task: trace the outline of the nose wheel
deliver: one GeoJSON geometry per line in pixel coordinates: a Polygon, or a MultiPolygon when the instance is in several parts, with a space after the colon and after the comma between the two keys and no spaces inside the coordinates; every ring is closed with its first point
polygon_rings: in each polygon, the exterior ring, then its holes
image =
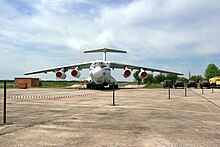
{"type": "MultiPolygon", "coordinates": [[[[104,84],[99,85],[90,83],[91,84],[87,84],[87,89],[104,89],[106,88],[104,87],[108,85],[103,85],[104,84]]],[[[118,89],[118,84],[115,84],[114,87],[114,89],[118,89]]],[[[113,84],[109,85],[109,89],[113,89],[113,85],[111,85],[113,84]]]]}
{"type": "Polygon", "coordinates": [[[87,89],[104,89],[104,85],[100,85],[92,84],[87,84],[87,89]]]}
{"type": "MultiPolygon", "coordinates": [[[[115,84],[114,87],[114,89],[118,89],[118,84],[115,84]]],[[[113,89],[113,85],[111,85],[113,84],[109,85],[109,89],[113,89]]]]}

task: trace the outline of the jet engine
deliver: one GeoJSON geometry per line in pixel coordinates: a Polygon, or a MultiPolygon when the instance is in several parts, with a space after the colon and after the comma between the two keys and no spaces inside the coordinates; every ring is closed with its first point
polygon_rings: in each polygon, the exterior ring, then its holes
{"type": "Polygon", "coordinates": [[[147,77],[147,72],[145,71],[141,71],[138,75],[140,79],[143,79],[147,77]]]}
{"type": "Polygon", "coordinates": [[[65,71],[64,73],[61,69],[61,71],[56,72],[56,77],[60,79],[65,79],[66,77],[65,71]]]}
{"type": "Polygon", "coordinates": [[[123,75],[126,79],[127,78],[131,75],[131,70],[129,69],[125,69],[123,73],[123,75]]]}
{"type": "Polygon", "coordinates": [[[72,70],[71,75],[76,78],[79,78],[81,76],[81,72],[76,68],[77,69],[72,70]]]}

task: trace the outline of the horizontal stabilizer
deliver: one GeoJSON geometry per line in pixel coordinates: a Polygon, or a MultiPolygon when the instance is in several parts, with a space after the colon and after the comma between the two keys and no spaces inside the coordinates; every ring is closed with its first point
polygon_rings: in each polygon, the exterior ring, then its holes
{"type": "Polygon", "coordinates": [[[84,51],[84,53],[89,53],[102,52],[107,53],[105,52],[119,53],[127,53],[127,52],[122,50],[118,50],[112,49],[103,48],[101,49],[93,49],[84,51]]]}

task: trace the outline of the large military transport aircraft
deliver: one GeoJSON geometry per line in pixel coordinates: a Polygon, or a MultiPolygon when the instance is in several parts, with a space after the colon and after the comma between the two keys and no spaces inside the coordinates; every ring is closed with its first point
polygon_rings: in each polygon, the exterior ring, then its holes
{"type": "Polygon", "coordinates": [[[169,71],[156,69],[152,68],[138,66],[126,64],[118,63],[110,61],[106,61],[106,56],[107,52],[116,53],[128,53],[126,52],[127,51],[111,49],[104,48],[100,49],[96,49],[84,51],[84,53],[92,53],[103,52],[103,60],[99,60],[95,61],[81,63],[75,64],[67,65],[56,67],[40,70],[26,73],[23,75],[28,75],[41,73],[54,72],[57,78],[61,79],[65,79],[66,77],[66,72],[71,69],[71,75],[76,78],[78,78],[81,76],[81,72],[79,72],[83,69],[89,69],[89,71],[90,75],[88,79],[86,79],[87,83],[87,88],[92,89],[96,89],[96,88],[100,89],[106,87],[112,88],[113,84],[114,84],[116,89],[118,86],[115,79],[111,76],[111,69],[123,69],[123,75],[126,79],[127,78],[131,75],[131,71],[134,70],[139,70],[140,72],[138,76],[139,76],[139,78],[143,79],[147,77],[147,73],[146,71],[156,72],[173,74],[180,75],[184,75],[181,73],[173,72],[169,71]]]}

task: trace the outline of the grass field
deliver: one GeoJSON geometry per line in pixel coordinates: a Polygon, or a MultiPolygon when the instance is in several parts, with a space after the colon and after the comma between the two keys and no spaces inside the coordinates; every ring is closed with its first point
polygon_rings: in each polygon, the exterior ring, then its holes
{"type": "Polygon", "coordinates": [[[52,88],[57,87],[66,87],[71,86],[78,83],[78,81],[41,81],[41,87],[44,88],[51,88],[54,87],[52,88]]]}
{"type": "MultiPolygon", "coordinates": [[[[7,86],[7,88],[14,88],[15,86],[14,85],[14,81],[12,80],[6,80],[7,86]]],[[[0,80],[0,88],[4,88],[4,81],[2,80],[0,80]]]]}
{"type": "MultiPolygon", "coordinates": [[[[41,81],[40,85],[41,85],[42,88],[55,88],[66,87],[71,86],[78,83],[78,81],[41,81]]],[[[145,84],[144,88],[161,88],[164,86],[161,84],[145,84]]],[[[127,85],[135,85],[138,83],[134,82],[118,82],[119,86],[122,87],[126,86],[127,85]]],[[[7,83],[7,88],[16,88],[14,84],[14,81],[12,80],[8,80],[6,81],[7,83]]],[[[4,81],[2,80],[0,80],[0,88],[3,88],[4,86],[4,81]]]]}
{"type": "MultiPolygon", "coordinates": [[[[42,88],[47,88],[66,87],[71,86],[79,82],[77,81],[41,81],[41,83],[40,83],[42,88]]],[[[8,80],[6,81],[7,85],[7,88],[16,88],[14,84],[14,81],[12,80],[8,80]]],[[[4,88],[4,82],[2,79],[0,82],[0,88],[4,88]]]]}

